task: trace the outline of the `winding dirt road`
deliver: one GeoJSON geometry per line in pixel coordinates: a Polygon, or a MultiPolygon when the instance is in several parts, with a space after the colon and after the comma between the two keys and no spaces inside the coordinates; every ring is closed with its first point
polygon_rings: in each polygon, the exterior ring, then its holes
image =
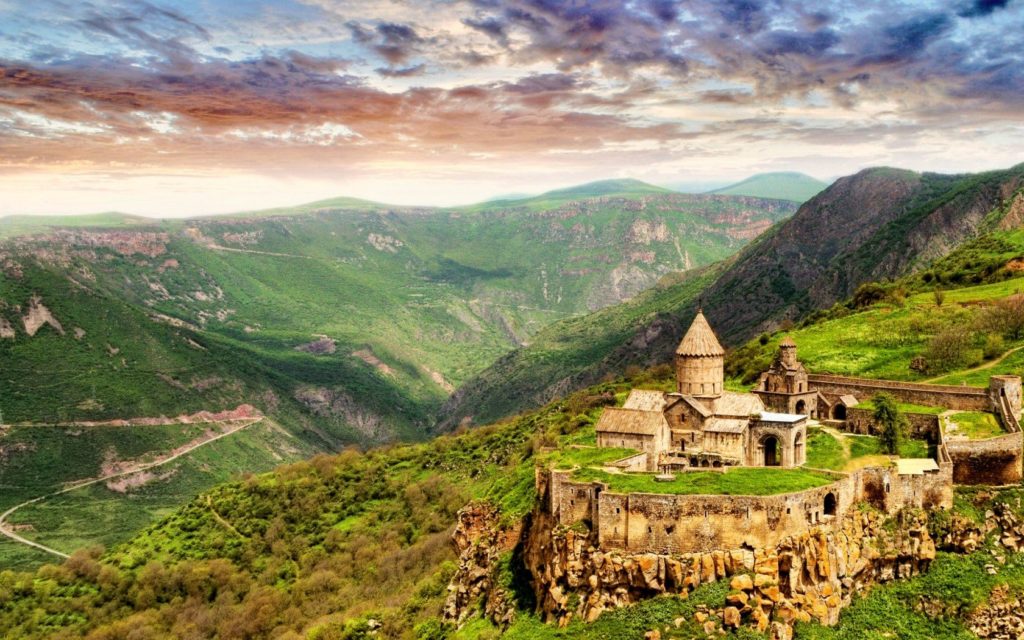
{"type": "Polygon", "coordinates": [[[26,506],[66,493],[88,486],[120,477],[134,474],[154,468],[171,462],[193,451],[244,429],[263,420],[263,416],[257,417],[224,421],[224,423],[233,423],[230,428],[208,439],[196,442],[177,451],[173,454],[149,463],[143,463],[125,470],[95,478],[72,483],[60,490],[23,502],[12,507],[0,514],[0,534],[14,541],[62,558],[68,558],[69,555],[28,539],[12,531],[6,520],[16,511],[26,506]]]}

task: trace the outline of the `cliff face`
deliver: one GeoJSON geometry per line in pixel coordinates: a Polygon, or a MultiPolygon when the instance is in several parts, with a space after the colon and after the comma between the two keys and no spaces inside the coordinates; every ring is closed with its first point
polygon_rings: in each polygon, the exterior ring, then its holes
{"type": "Polygon", "coordinates": [[[815,620],[828,625],[837,623],[841,608],[849,605],[854,594],[862,593],[873,584],[913,576],[927,570],[937,551],[923,514],[901,513],[896,527],[886,526],[886,516],[871,510],[851,512],[836,533],[817,528],[787,538],[775,547],[677,555],[604,552],[596,548],[589,533],[560,527],[544,512],[535,512],[525,528],[500,528],[494,511],[480,504],[463,510],[453,539],[460,554],[460,567],[450,586],[445,618],[459,624],[483,601],[485,614],[498,624],[508,625],[514,617],[514,599],[507,586],[500,583],[498,558],[518,546],[533,589],[538,611],[546,621],[563,625],[577,616],[590,623],[606,610],[630,604],[665,593],[685,596],[703,584],[730,579],[731,592],[720,609],[706,611],[707,618],[728,627],[748,625],[764,632],[774,619],[781,623],[772,632],[778,637],[788,637],[793,622],[815,620]]]}
{"type": "Polygon", "coordinates": [[[686,594],[707,583],[731,578],[732,591],[719,616],[729,627],[748,622],[763,632],[773,617],[786,623],[815,619],[824,624],[836,624],[842,607],[848,606],[854,594],[862,592],[872,584],[916,575],[927,569],[936,552],[924,517],[907,513],[900,516],[900,525],[894,529],[883,527],[887,517],[874,511],[852,512],[836,534],[818,528],[787,538],[774,548],[732,550],[674,556],[669,555],[604,552],[594,548],[587,536],[570,530],[531,529],[525,560],[532,575],[539,608],[548,620],[563,623],[578,615],[591,622],[606,609],[622,606],[664,593],[686,594]],[[579,598],[568,597],[575,591],[579,598]]]}
{"type": "Polygon", "coordinates": [[[1010,229],[1024,224],[1024,164],[1007,170],[967,176],[947,176],[888,169],[870,169],[841,179],[800,207],[793,217],[767,231],[738,255],[683,280],[647,292],[619,306],[551,326],[533,337],[531,345],[510,353],[467,382],[443,406],[441,424],[449,428],[464,419],[491,420],[546,401],[561,393],[593,384],[609,373],[620,374],[630,365],[646,366],[670,361],[674,349],[699,303],[724,344],[736,346],[760,333],[849,297],[861,283],[905,275],[993,228],[1010,229]]]}
{"type": "MultiPolygon", "coordinates": [[[[514,624],[517,610],[534,609],[549,624],[566,625],[571,620],[595,621],[603,612],[668,593],[685,599],[702,585],[724,582],[729,589],[720,602],[705,600],[707,592],[698,593],[694,617],[675,621],[713,635],[723,629],[746,627],[769,633],[773,640],[791,638],[795,621],[836,625],[842,610],[877,584],[914,577],[929,570],[938,548],[948,553],[974,554],[984,549],[987,575],[998,576],[1004,564],[1012,571],[1024,546],[1024,529],[1020,492],[981,491],[967,498],[984,518],[973,520],[960,510],[905,510],[891,517],[869,508],[852,509],[834,529],[810,528],[765,549],[746,548],[687,554],[629,553],[599,549],[586,527],[562,527],[543,510],[537,510],[524,521],[504,526],[497,510],[485,504],[471,505],[462,510],[452,541],[460,555],[460,566],[450,585],[445,620],[460,625],[478,610],[500,627],[514,624]]],[[[1019,589],[1000,587],[997,582],[989,600],[979,605],[922,590],[907,606],[932,618],[956,619],[979,637],[1008,640],[1022,637],[1019,589]]]]}

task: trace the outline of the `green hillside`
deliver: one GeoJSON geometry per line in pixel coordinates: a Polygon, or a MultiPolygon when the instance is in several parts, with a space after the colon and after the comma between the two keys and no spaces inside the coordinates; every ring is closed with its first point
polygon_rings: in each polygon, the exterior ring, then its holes
{"type": "MultiPolygon", "coordinates": [[[[67,637],[191,637],[360,638],[372,631],[387,638],[642,638],[652,628],[662,628],[668,637],[691,638],[703,632],[693,613],[698,605],[722,606],[729,588],[726,582],[705,585],[685,600],[661,596],[603,614],[592,626],[576,620],[564,629],[542,623],[533,611],[523,573],[514,556],[503,558],[503,577],[511,587],[517,609],[512,626],[503,632],[478,616],[459,632],[439,619],[457,561],[448,537],[458,509],[473,499],[493,503],[507,526],[516,524],[534,506],[534,465],[551,463],[546,447],[593,440],[593,425],[603,407],[631,387],[664,385],[665,368],[626,380],[604,383],[514,420],[423,443],[315,458],[213,488],[129,541],[108,551],[98,548],[81,551],[61,566],[46,566],[33,573],[0,572],[0,631],[24,639],[67,637]]],[[[1001,550],[1006,560],[989,570],[998,542],[990,537],[974,555],[941,554],[927,575],[878,587],[844,613],[839,627],[830,629],[811,624],[798,625],[796,638],[855,638],[869,632],[896,633],[892,620],[902,620],[907,637],[964,638],[968,612],[1001,585],[1024,589],[1024,557],[1001,550]],[[918,610],[922,595],[953,607],[948,615],[932,618],[918,610]]],[[[997,501],[1008,505],[1020,515],[1020,489],[997,493],[958,493],[956,515],[976,520],[997,501]]],[[[747,629],[729,637],[763,638],[747,629]]],[[[805,481],[806,472],[795,471],[794,480],[805,481]]]]}
{"type": "Polygon", "coordinates": [[[669,359],[699,303],[726,346],[737,346],[762,333],[790,325],[853,295],[860,284],[918,273],[924,278],[930,267],[949,273],[942,282],[957,283],[989,273],[1004,273],[1004,265],[1013,260],[1013,243],[983,263],[977,276],[973,267],[983,259],[971,256],[972,241],[994,231],[1008,231],[1024,226],[1024,164],[1007,170],[971,175],[922,174],[885,168],[867,170],[840,180],[805,205],[792,217],[770,229],[732,258],[679,278],[666,277],[655,287],[624,303],[553,324],[533,336],[529,345],[511,352],[462,385],[442,409],[442,427],[451,427],[467,420],[483,423],[541,404],[563,393],[590,385],[608,375],[621,375],[629,366],[651,366],[669,359]],[[942,259],[966,245],[963,256],[947,258],[964,264],[946,267],[942,259]]]}
{"type": "Polygon", "coordinates": [[[813,372],[915,381],[986,386],[990,375],[1023,373],[1024,361],[1024,272],[1006,267],[1024,260],[1024,229],[991,232],[967,244],[925,270],[894,282],[863,284],[851,299],[807,318],[800,326],[749,342],[730,356],[730,373],[752,383],[761,366],[770,361],[783,334],[790,335],[798,342],[802,361],[813,372]]]}
{"type": "MultiPolygon", "coordinates": [[[[457,561],[447,538],[458,509],[471,500],[485,500],[498,508],[505,523],[514,524],[533,508],[535,465],[579,463],[581,452],[552,446],[594,442],[593,426],[604,406],[621,400],[631,387],[665,388],[671,368],[663,366],[597,385],[510,420],[421,443],[324,456],[219,485],[168,515],[167,501],[143,491],[129,517],[146,512],[163,519],[128,540],[99,532],[118,507],[103,487],[34,506],[15,522],[36,525],[33,535],[53,544],[82,543],[90,536],[117,546],[81,551],[63,565],[42,567],[35,573],[0,572],[0,628],[15,637],[33,639],[92,633],[94,638],[117,637],[128,632],[156,637],[362,637],[373,624],[384,638],[469,638],[500,635],[511,638],[640,638],[651,628],[661,628],[667,637],[690,638],[702,631],[693,614],[698,603],[720,606],[726,595],[726,583],[706,585],[685,600],[663,596],[606,613],[590,626],[574,620],[565,630],[541,622],[533,612],[528,592],[518,588],[516,621],[504,633],[479,617],[458,632],[438,620],[457,561]],[[81,536],[53,535],[69,512],[81,536]]],[[[991,312],[1013,298],[1023,280],[1012,267],[1024,256],[1024,230],[997,230],[978,237],[929,267],[897,281],[865,284],[849,299],[819,313],[790,331],[800,345],[800,357],[811,369],[918,379],[925,376],[982,384],[992,372],[1024,372],[1024,360],[1017,360],[1024,338],[1009,324],[991,324],[991,312]],[[967,328],[966,357],[929,373],[909,373],[909,363],[938,334],[958,327],[967,328]],[[938,298],[933,290],[937,280],[947,284],[938,298]]],[[[891,621],[900,620],[899,632],[909,637],[966,638],[969,613],[1004,586],[1024,590],[1024,555],[1005,552],[991,537],[973,554],[940,553],[927,575],[878,587],[843,612],[839,627],[796,626],[796,639],[851,638],[897,632],[891,621]],[[918,608],[924,596],[949,614],[931,617],[918,608]],[[995,551],[1006,561],[993,565],[995,551]]],[[[653,289],[626,308],[669,309],[718,273],[714,267],[653,289]]],[[[955,515],[979,522],[996,501],[1010,506],[1021,518],[1019,489],[999,493],[958,490],[955,515]]],[[[738,377],[774,351],[779,334],[754,341],[729,355],[728,371],[738,377]]],[[[149,440],[182,437],[159,429],[130,442],[105,436],[78,450],[85,461],[114,441],[124,455],[149,449],[149,440]]],[[[841,445],[808,453],[824,467],[841,468],[851,457],[877,454],[877,442],[867,437],[843,457],[841,445]]],[[[42,460],[62,459],[65,444],[59,438],[32,454],[42,460]]],[[[813,487],[815,477],[799,470],[784,480],[813,487]]],[[[524,570],[509,558],[506,572],[511,585],[516,585],[524,570]]],[[[609,332],[620,315],[609,310],[588,319],[604,317],[609,332]]],[[[210,450],[200,464],[209,465],[217,452],[210,450]]],[[[760,637],[747,630],[730,637],[760,637]]]]}
{"type": "MultiPolygon", "coordinates": [[[[73,451],[90,440],[74,422],[168,417],[253,404],[271,420],[182,458],[141,485],[120,493],[97,485],[17,510],[10,522],[35,528],[25,535],[65,552],[91,541],[117,542],[202,490],[244,471],[258,472],[321,452],[429,436],[435,413],[453,389],[548,324],[629,298],[671,271],[708,264],[734,252],[763,229],[795,209],[787,203],[666,194],[585,197],[581,189],[574,196],[468,209],[397,208],[340,200],[235,216],[125,224],[114,218],[87,219],[37,235],[17,235],[0,243],[0,414],[8,430],[0,429],[0,457],[20,470],[43,465],[54,472],[53,482],[42,488],[24,473],[5,478],[4,493],[20,501],[53,484],[96,477],[107,450],[90,449],[59,464],[45,451],[73,451]]],[[[38,563],[43,557],[11,542],[0,543],[0,567],[38,563]]],[[[156,439],[143,455],[158,456],[173,444],[156,439]]],[[[127,432],[104,426],[115,440],[127,432]]]]}
{"type": "Polygon", "coordinates": [[[806,202],[829,186],[826,182],[821,181],[802,173],[796,172],[775,172],[754,175],[737,183],[711,191],[710,193],[725,195],[736,195],[789,200],[800,203],[806,202]]]}

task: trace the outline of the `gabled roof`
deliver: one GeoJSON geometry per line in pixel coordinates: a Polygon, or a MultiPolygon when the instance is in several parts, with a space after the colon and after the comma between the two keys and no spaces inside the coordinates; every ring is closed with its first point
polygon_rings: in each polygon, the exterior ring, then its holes
{"type": "Polygon", "coordinates": [[[751,393],[742,393],[723,391],[722,395],[711,402],[711,412],[716,416],[731,416],[746,417],[755,414],[764,412],[765,407],[760,397],[751,393]]]}
{"type": "Polygon", "coordinates": [[[677,402],[684,402],[698,412],[704,418],[711,416],[711,410],[700,400],[689,395],[674,393],[668,395],[672,400],[665,406],[667,408],[673,405],[677,402]]]}
{"type": "Polygon", "coordinates": [[[648,411],[610,407],[605,409],[595,428],[598,433],[607,433],[656,436],[660,428],[667,429],[668,425],[661,411],[648,411]]]}
{"type": "Polygon", "coordinates": [[[749,425],[749,419],[743,418],[724,418],[714,417],[707,420],[703,427],[703,431],[719,433],[723,433],[740,434],[744,433],[749,425]]]}
{"type": "Polygon", "coordinates": [[[698,311],[691,325],[676,350],[676,355],[691,356],[724,356],[724,350],[707,321],[702,311],[698,311]]]}
{"type": "Polygon", "coordinates": [[[654,390],[632,389],[622,408],[649,411],[664,411],[666,404],[665,392],[654,390]]]}

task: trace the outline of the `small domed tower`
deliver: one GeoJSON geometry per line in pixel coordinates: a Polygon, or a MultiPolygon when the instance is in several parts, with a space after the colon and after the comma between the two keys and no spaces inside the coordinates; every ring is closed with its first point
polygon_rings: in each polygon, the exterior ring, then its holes
{"type": "Polygon", "coordinates": [[[795,342],[788,334],[779,344],[779,361],[788,369],[794,369],[798,366],[797,351],[797,346],[795,342]]]}
{"type": "Polygon", "coordinates": [[[702,310],[698,310],[696,317],[676,350],[675,360],[677,377],[677,389],[679,393],[701,398],[719,398],[722,394],[724,383],[724,358],[725,352],[703,314],[702,310]]]}

